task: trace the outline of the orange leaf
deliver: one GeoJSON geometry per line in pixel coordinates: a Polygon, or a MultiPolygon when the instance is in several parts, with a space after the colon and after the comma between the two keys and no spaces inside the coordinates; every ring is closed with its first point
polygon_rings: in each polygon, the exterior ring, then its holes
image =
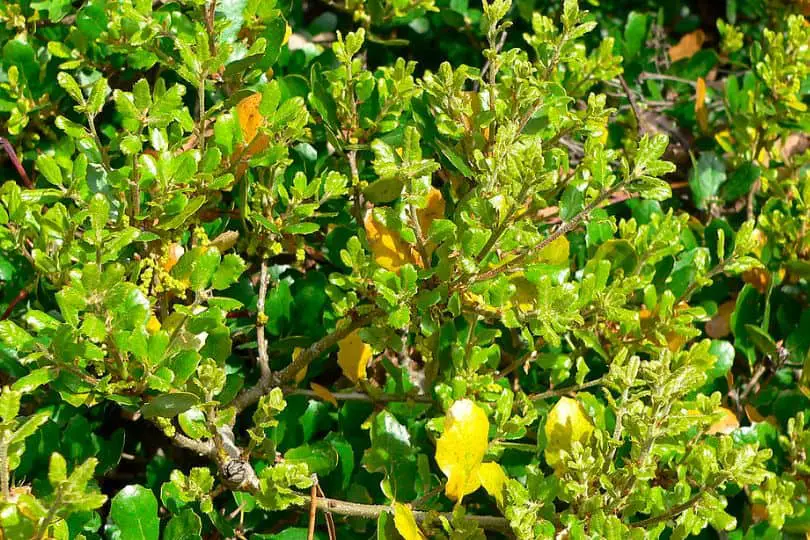
{"type": "Polygon", "coordinates": [[[255,137],[264,119],[259,112],[259,107],[262,100],[262,93],[255,93],[241,100],[237,105],[236,109],[243,140],[246,143],[250,143],[255,137]]]}
{"type": "Polygon", "coordinates": [[[708,131],[709,127],[708,120],[708,110],[705,103],[706,97],[706,84],[703,77],[698,77],[696,86],[695,107],[695,111],[696,119],[701,130],[704,132],[708,131]]]}
{"type": "Polygon", "coordinates": [[[738,428],[739,428],[739,421],[735,413],[728,409],[723,407],[718,410],[718,413],[724,414],[710,426],[707,432],[709,434],[729,434],[738,428]]]}
{"type": "Polygon", "coordinates": [[[700,50],[706,38],[705,33],[699,29],[683,36],[680,41],[669,49],[669,55],[672,62],[691,57],[700,50]]]}
{"type": "Polygon", "coordinates": [[[707,335],[714,339],[719,339],[728,336],[730,333],[730,318],[736,306],[736,302],[734,300],[730,300],[720,305],[717,312],[712,319],[707,322],[705,327],[707,335]]]}
{"type": "Polygon", "coordinates": [[[314,393],[320,398],[338,408],[338,403],[333,393],[323,386],[313,382],[310,385],[310,386],[314,393]]]}

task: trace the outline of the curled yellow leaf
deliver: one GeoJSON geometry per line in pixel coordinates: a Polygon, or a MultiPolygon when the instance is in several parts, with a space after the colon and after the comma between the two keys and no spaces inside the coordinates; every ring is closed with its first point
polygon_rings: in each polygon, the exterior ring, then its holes
{"type": "Polygon", "coordinates": [[[394,517],[394,522],[397,532],[402,536],[404,540],[425,540],[425,537],[419,529],[414,515],[409,505],[398,503],[393,503],[394,517]]]}
{"type": "Polygon", "coordinates": [[[282,45],[286,45],[288,42],[292,34],[292,29],[290,25],[286,23],[285,34],[282,43],[282,45]]]}
{"type": "Polygon", "coordinates": [[[584,445],[588,442],[594,430],[594,426],[581,405],[577,400],[567,397],[562,397],[550,411],[544,429],[547,441],[545,452],[546,461],[558,473],[564,472],[566,467],[563,457],[564,452],[570,454],[574,443],[578,442],[584,445]]]}
{"type": "Polygon", "coordinates": [[[369,212],[364,221],[364,226],[369,246],[376,262],[384,268],[394,272],[406,264],[411,264],[422,266],[421,258],[414,248],[402,239],[399,234],[391,230],[374,217],[373,212],[369,212]]]}
{"type": "Polygon", "coordinates": [[[338,343],[338,364],[346,377],[354,383],[367,378],[366,367],[372,355],[372,350],[370,346],[362,341],[359,334],[359,330],[355,330],[338,343]]]}
{"type": "Polygon", "coordinates": [[[474,492],[481,484],[480,469],[488,444],[489,422],[485,412],[470,400],[464,399],[455,402],[447,412],[443,432],[437,443],[435,459],[439,467],[448,479],[444,493],[451,499],[460,501],[464,495],[474,492]]]}

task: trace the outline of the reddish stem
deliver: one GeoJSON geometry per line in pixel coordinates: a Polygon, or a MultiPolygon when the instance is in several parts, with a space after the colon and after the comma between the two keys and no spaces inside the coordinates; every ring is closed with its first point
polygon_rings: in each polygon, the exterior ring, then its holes
{"type": "Polygon", "coordinates": [[[8,156],[21,178],[25,187],[30,189],[34,187],[33,183],[27,174],[18,157],[14,148],[6,138],[0,136],[0,144],[6,152],[8,156]]]}
{"type": "Polygon", "coordinates": [[[4,312],[0,318],[0,320],[6,320],[11,314],[16,305],[23,300],[28,297],[28,292],[26,289],[22,289],[18,294],[9,304],[7,308],[4,312]]]}

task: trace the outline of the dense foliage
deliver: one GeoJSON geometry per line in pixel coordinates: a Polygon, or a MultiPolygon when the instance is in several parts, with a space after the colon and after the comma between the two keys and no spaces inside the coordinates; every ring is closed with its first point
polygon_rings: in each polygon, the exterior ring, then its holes
{"type": "Polygon", "coordinates": [[[0,524],[3,539],[379,538],[799,538],[810,532],[810,420],[810,90],[810,2],[759,0],[717,2],[577,1],[343,0],[319,3],[266,0],[13,0],[0,3],[0,118],[3,122],[0,203],[0,524]]]}

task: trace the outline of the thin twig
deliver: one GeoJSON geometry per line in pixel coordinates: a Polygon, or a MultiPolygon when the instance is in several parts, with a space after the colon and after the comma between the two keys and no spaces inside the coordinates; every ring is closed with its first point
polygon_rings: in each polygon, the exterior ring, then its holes
{"type": "Polygon", "coordinates": [[[18,157],[14,148],[6,138],[0,136],[0,144],[6,152],[13,165],[21,178],[25,187],[31,189],[35,186],[27,174],[21,162],[18,157]]]}
{"type": "Polygon", "coordinates": [[[746,385],[742,392],[739,396],[740,403],[744,403],[746,399],[761,378],[767,370],[767,366],[765,364],[761,364],[757,369],[750,380],[746,385]]]}
{"type": "MultiPolygon", "coordinates": [[[[324,513],[327,525],[327,531],[329,536],[329,540],[337,540],[335,523],[333,518],[331,512],[325,511],[324,513]]],[[[323,490],[319,484],[316,485],[318,494],[321,498],[327,498],[323,490]]]]}
{"type": "Polygon", "coordinates": [[[647,72],[643,72],[638,77],[639,81],[652,80],[663,80],[667,81],[676,82],[689,85],[695,87],[696,85],[696,81],[694,81],[680,77],[670,75],[655,73],[647,72]]]}
{"type": "Polygon", "coordinates": [[[623,76],[619,75],[618,78],[625,93],[628,100],[636,122],[636,127],[637,131],[640,135],[642,131],[642,126],[641,115],[637,106],[635,98],[631,90],[627,84],[623,76]]]}
{"type": "Polygon", "coordinates": [[[684,503],[674,506],[662,515],[653,517],[630,524],[635,528],[648,528],[663,521],[667,521],[694,506],[702,497],[705,492],[705,489],[701,489],[697,494],[684,503]]]}
{"type": "MultiPolygon", "coordinates": [[[[372,396],[365,393],[354,391],[349,392],[336,392],[331,395],[338,401],[350,401],[379,403],[400,402],[433,403],[433,399],[429,396],[425,395],[388,395],[372,396]]],[[[321,397],[314,390],[291,388],[285,388],[283,392],[287,395],[300,395],[310,397],[321,397]]]]}
{"type": "MultiPolygon", "coordinates": [[[[376,519],[383,513],[393,514],[393,509],[386,505],[371,505],[326,498],[318,498],[317,504],[318,509],[341,515],[359,517],[367,519],[376,519]]],[[[500,532],[511,535],[508,519],[498,516],[468,515],[464,518],[474,522],[484,529],[500,532]]],[[[416,521],[421,523],[428,517],[429,512],[414,510],[413,514],[416,521]]],[[[452,513],[442,513],[438,515],[452,520],[452,513]]],[[[308,496],[306,503],[310,502],[308,496]]]]}
{"type": "Polygon", "coordinates": [[[317,509],[318,495],[317,491],[318,481],[317,475],[312,475],[313,482],[311,487],[310,496],[309,519],[307,540],[314,540],[316,519],[317,515],[317,509]]]}
{"type": "Polygon", "coordinates": [[[508,255],[514,255],[514,258],[510,259],[502,265],[472,277],[472,281],[484,281],[498,276],[519,264],[529,255],[533,253],[538,253],[557,239],[562,236],[573,230],[584,220],[603,202],[607,199],[614,193],[622,189],[622,183],[612,188],[605,191],[598,196],[569,221],[561,223],[559,227],[536,246],[526,247],[515,250],[507,254],[504,258],[508,258],[508,255]]]}
{"type": "Polygon", "coordinates": [[[257,302],[257,321],[256,325],[257,331],[258,357],[258,362],[260,369],[260,380],[263,381],[270,378],[271,374],[269,362],[268,349],[265,334],[265,303],[269,281],[267,260],[262,260],[260,269],[259,292],[257,302]]]}
{"type": "Polygon", "coordinates": [[[266,393],[272,388],[294,379],[295,375],[305,367],[352,332],[370,323],[378,313],[374,312],[356,318],[313,344],[302,352],[284,369],[271,375],[268,379],[261,380],[256,384],[240,393],[231,404],[238,412],[254,404],[266,393]]]}
{"type": "Polygon", "coordinates": [[[6,309],[0,317],[0,320],[5,320],[9,318],[12,312],[18,303],[24,300],[29,295],[27,289],[22,289],[10,302],[6,309]]]}
{"type": "Polygon", "coordinates": [[[604,380],[602,377],[582,384],[567,387],[559,389],[551,390],[541,393],[535,394],[528,396],[530,400],[535,401],[543,399],[565,395],[573,392],[577,392],[582,390],[603,384],[604,380]]]}

